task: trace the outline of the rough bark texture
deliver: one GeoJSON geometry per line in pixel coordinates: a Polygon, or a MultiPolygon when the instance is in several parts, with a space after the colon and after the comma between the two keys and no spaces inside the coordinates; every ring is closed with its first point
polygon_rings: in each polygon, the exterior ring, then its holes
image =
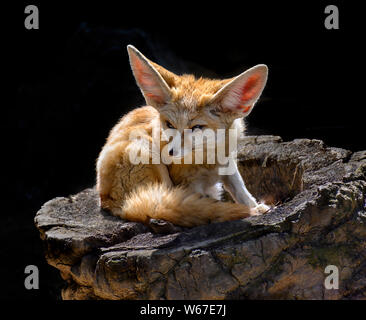
{"type": "Polygon", "coordinates": [[[36,215],[35,221],[45,245],[45,252],[48,263],[59,269],[67,284],[62,293],[63,299],[366,299],[366,151],[352,153],[346,150],[328,147],[318,140],[301,139],[283,143],[280,137],[259,136],[245,138],[240,144],[239,162],[241,172],[250,191],[258,198],[278,205],[270,214],[236,221],[206,225],[190,229],[176,229],[167,234],[157,233],[142,224],[123,221],[100,210],[95,189],[88,189],[74,196],[53,199],[45,204],[36,215]],[[325,289],[324,280],[329,275],[324,272],[327,265],[336,265],[339,271],[339,289],[325,289]]]}

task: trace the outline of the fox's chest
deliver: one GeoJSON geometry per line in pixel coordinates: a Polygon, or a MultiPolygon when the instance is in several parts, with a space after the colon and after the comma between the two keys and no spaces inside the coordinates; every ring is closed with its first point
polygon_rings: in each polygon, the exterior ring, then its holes
{"type": "Polygon", "coordinates": [[[217,166],[211,165],[172,165],[168,167],[170,177],[174,185],[179,185],[189,189],[193,192],[201,193],[202,195],[211,197],[220,201],[222,193],[222,184],[221,184],[217,166]]]}

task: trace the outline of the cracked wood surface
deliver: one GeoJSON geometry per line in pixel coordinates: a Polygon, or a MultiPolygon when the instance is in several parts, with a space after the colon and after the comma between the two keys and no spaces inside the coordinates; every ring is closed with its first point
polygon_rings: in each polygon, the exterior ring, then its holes
{"type": "Polygon", "coordinates": [[[35,217],[35,222],[45,246],[45,255],[49,264],[59,269],[66,285],[62,292],[63,299],[366,299],[366,151],[352,152],[343,149],[327,147],[319,140],[299,139],[283,143],[280,137],[268,136],[245,137],[240,143],[238,158],[240,171],[250,191],[258,198],[278,205],[270,214],[230,222],[218,223],[192,228],[173,228],[169,234],[156,233],[159,227],[152,229],[138,223],[124,221],[100,210],[95,189],[87,189],[76,195],[65,198],[56,198],[44,204],[35,217]],[[331,264],[338,266],[340,279],[338,291],[324,289],[325,267],[331,264]]]}

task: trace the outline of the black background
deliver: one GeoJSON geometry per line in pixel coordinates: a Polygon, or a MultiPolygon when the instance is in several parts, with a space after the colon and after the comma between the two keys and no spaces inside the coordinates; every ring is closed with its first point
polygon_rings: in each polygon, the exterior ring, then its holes
{"type": "Polygon", "coordinates": [[[268,64],[270,73],[267,86],[260,101],[248,119],[249,134],[269,134],[282,136],[284,140],[299,138],[321,139],[328,145],[354,150],[366,149],[364,121],[364,82],[360,77],[365,71],[363,39],[362,11],[353,4],[333,1],[338,6],[340,14],[340,30],[326,30],[324,24],[326,3],[315,1],[311,3],[248,1],[199,2],[177,1],[167,3],[117,2],[104,1],[97,3],[43,1],[19,2],[12,13],[12,26],[7,32],[10,39],[11,58],[6,62],[11,70],[10,82],[16,84],[10,102],[3,105],[1,126],[5,159],[9,162],[5,168],[5,207],[2,213],[1,233],[2,253],[1,274],[5,276],[0,294],[7,299],[58,299],[60,283],[58,272],[46,264],[39,235],[33,223],[34,216],[43,203],[57,196],[66,196],[93,185],[95,180],[95,161],[109,131],[122,114],[144,103],[129,69],[126,46],[132,44],[154,61],[177,73],[189,73],[211,77],[231,77],[258,63],[268,64]],[[24,287],[24,267],[30,264],[36,264],[40,270],[40,289],[27,291],[24,287]],[[40,17],[40,30],[25,30],[24,25],[24,7],[29,4],[38,5],[40,17]]]}

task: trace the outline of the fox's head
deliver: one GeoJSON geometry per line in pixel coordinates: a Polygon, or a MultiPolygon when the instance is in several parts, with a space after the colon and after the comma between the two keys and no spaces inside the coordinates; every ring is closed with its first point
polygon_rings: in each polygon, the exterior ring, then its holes
{"type": "Polygon", "coordinates": [[[175,129],[184,137],[184,129],[199,130],[212,129],[212,130],[232,128],[234,120],[248,116],[261,94],[267,79],[268,69],[266,65],[257,65],[235,77],[229,79],[219,80],[201,78],[197,79],[192,75],[176,75],[148,59],[134,47],[130,45],[127,47],[131,66],[134,76],[147,104],[159,111],[162,129],[175,129]]]}

